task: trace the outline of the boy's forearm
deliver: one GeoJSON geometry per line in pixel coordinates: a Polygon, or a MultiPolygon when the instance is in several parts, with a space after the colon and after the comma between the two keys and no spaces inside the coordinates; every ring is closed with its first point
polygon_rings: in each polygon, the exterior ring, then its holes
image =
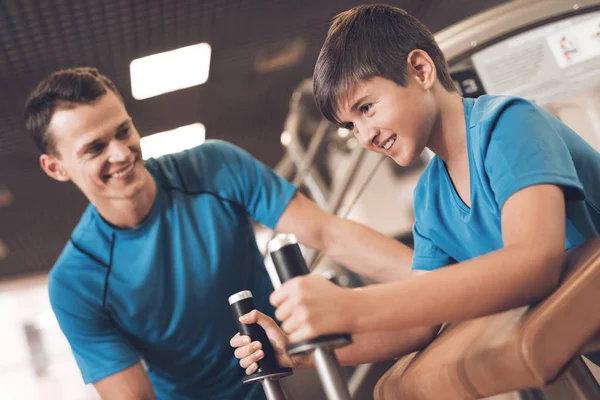
{"type": "Polygon", "coordinates": [[[439,326],[427,327],[415,328],[399,331],[389,331],[369,332],[353,335],[353,343],[349,346],[336,350],[336,354],[341,365],[345,366],[363,364],[395,359],[400,357],[425,348],[435,337],[439,330],[439,326]]]}
{"type": "Polygon", "coordinates": [[[402,243],[365,226],[352,221],[336,218],[334,223],[330,224],[325,239],[325,252],[338,263],[361,275],[378,282],[389,282],[410,277],[413,252],[410,248],[402,243]]]}
{"type": "MultiPolygon", "coordinates": [[[[353,341],[351,345],[334,350],[338,360],[342,366],[349,366],[395,359],[422,349],[428,345],[435,338],[440,326],[427,328],[423,327],[404,330],[402,331],[385,331],[360,333],[352,336],[353,341]]],[[[315,367],[313,357],[297,358],[298,364],[294,367],[303,369],[315,367]]]]}
{"type": "Polygon", "coordinates": [[[375,285],[355,290],[348,300],[352,302],[355,316],[354,320],[353,332],[363,332],[385,330],[396,330],[419,326],[430,326],[492,314],[532,303],[548,295],[557,285],[564,259],[564,251],[562,257],[555,254],[545,254],[525,246],[513,245],[477,258],[430,273],[410,279],[383,285],[375,285]]]}

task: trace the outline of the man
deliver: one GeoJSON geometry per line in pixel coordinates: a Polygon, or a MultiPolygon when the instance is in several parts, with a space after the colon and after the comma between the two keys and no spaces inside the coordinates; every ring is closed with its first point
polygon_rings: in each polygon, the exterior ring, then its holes
{"type": "Polygon", "coordinates": [[[56,72],[41,82],[25,103],[25,124],[41,151],[40,166],[51,178],[63,182],[72,181],[91,202],[49,276],[50,300],[57,319],[70,344],[86,383],[93,383],[103,399],[264,399],[259,387],[240,383],[242,374],[228,342],[236,330],[226,297],[244,288],[253,291],[258,308],[272,316],[273,312],[267,298],[273,290],[254,239],[250,218],[278,231],[294,233],[302,244],[320,250],[356,272],[382,282],[408,276],[412,250],[366,227],[326,214],[275,173],[236,146],[220,141],[210,141],[196,148],[143,162],[139,136],[114,83],[93,68],[79,68],[56,72]]]}

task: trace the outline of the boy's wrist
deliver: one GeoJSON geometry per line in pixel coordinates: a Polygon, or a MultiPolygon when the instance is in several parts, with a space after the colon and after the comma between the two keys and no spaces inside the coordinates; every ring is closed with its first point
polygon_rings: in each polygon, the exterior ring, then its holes
{"type": "Polygon", "coordinates": [[[365,300],[364,291],[359,288],[354,289],[347,289],[344,302],[344,315],[347,315],[345,324],[347,328],[347,333],[353,334],[354,333],[359,333],[362,329],[362,313],[364,309],[364,304],[365,300]]]}
{"type": "Polygon", "coordinates": [[[292,363],[291,368],[294,369],[303,369],[314,368],[315,366],[313,358],[312,353],[311,354],[303,355],[298,355],[290,356],[292,363]]]}

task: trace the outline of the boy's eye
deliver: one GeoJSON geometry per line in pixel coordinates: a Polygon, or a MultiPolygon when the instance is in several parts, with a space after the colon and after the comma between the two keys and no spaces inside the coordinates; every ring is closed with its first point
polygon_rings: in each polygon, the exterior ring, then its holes
{"type": "Polygon", "coordinates": [[[353,123],[350,122],[346,124],[342,127],[350,131],[353,131],[354,129],[354,127],[353,123]]]}
{"type": "Polygon", "coordinates": [[[362,106],[361,106],[359,110],[360,110],[360,112],[364,114],[365,113],[367,113],[370,109],[372,105],[373,104],[366,104],[362,106]]]}

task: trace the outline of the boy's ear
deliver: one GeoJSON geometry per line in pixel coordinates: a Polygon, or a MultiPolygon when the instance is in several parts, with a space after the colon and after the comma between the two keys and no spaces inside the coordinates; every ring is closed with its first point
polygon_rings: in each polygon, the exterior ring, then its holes
{"type": "Polygon", "coordinates": [[[407,61],[407,70],[409,78],[415,79],[416,83],[425,90],[428,90],[432,88],[437,77],[437,73],[435,65],[433,61],[430,57],[427,52],[419,49],[415,49],[408,54],[407,61]]]}
{"type": "Polygon", "coordinates": [[[42,154],[40,157],[40,163],[41,167],[47,175],[56,180],[62,182],[66,182],[70,180],[70,178],[67,172],[64,168],[60,159],[55,156],[48,154],[42,154]]]}

